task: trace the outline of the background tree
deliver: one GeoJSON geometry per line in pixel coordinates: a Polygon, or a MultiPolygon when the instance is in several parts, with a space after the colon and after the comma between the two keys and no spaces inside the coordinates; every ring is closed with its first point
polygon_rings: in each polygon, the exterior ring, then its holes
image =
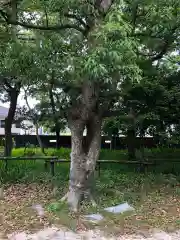
{"type": "Polygon", "coordinates": [[[52,89],[51,90],[50,88],[48,93],[43,93],[43,97],[40,102],[36,107],[37,107],[40,109],[41,119],[40,123],[48,132],[57,134],[56,135],[56,148],[59,149],[60,147],[60,131],[63,131],[67,125],[67,121],[65,117],[64,116],[64,112],[65,104],[61,98],[61,100],[59,99],[61,94],[59,93],[54,93],[52,89]]]}
{"type": "Polygon", "coordinates": [[[66,105],[68,104],[68,100],[66,95],[62,89],[62,78],[64,69],[67,65],[66,60],[67,62],[67,52],[65,52],[68,45],[61,36],[58,40],[57,35],[52,36],[48,34],[44,34],[40,40],[41,44],[37,50],[36,65],[36,72],[34,75],[34,77],[38,83],[37,85],[33,85],[31,91],[32,91],[31,95],[39,101],[38,107],[43,115],[41,122],[47,126],[48,124],[51,131],[56,132],[57,148],[59,148],[60,142],[60,131],[63,130],[66,122],[65,117],[65,113],[66,105]],[[61,48],[58,47],[61,46],[61,48]]]}
{"type": "Polygon", "coordinates": [[[1,102],[10,102],[8,114],[5,120],[5,156],[11,155],[12,143],[12,137],[11,130],[16,110],[18,97],[20,93],[22,87],[26,80],[26,77],[28,77],[29,63],[30,65],[32,60],[31,57],[31,52],[29,48],[26,44],[9,42],[3,48],[1,52],[1,59],[0,63],[1,67],[1,77],[0,84],[1,102]]]}
{"type": "Polygon", "coordinates": [[[46,155],[43,143],[42,144],[41,138],[39,134],[40,122],[42,118],[42,116],[40,112],[40,109],[36,107],[32,108],[29,103],[28,96],[31,96],[31,92],[27,86],[25,89],[24,87],[24,97],[26,104],[27,109],[25,109],[23,116],[21,116],[23,120],[25,120],[31,122],[35,128],[35,131],[37,139],[39,146],[40,147],[43,154],[46,155]]]}
{"type": "MultiPolygon", "coordinates": [[[[0,46],[0,51],[1,57],[0,64],[1,68],[0,77],[1,78],[0,85],[1,100],[4,102],[9,102],[10,104],[8,114],[5,120],[5,156],[10,156],[12,148],[12,137],[11,130],[15,115],[18,97],[20,93],[22,86],[27,79],[29,75],[29,67],[33,62],[32,50],[32,46],[23,42],[19,37],[20,29],[16,26],[4,24],[1,20],[1,36],[4,40],[0,46]]],[[[10,1],[7,3],[1,3],[1,7],[3,7],[6,9],[8,17],[11,21],[17,21],[18,16],[17,1],[10,1]]],[[[6,17],[5,16],[1,10],[2,16],[6,17]]]]}

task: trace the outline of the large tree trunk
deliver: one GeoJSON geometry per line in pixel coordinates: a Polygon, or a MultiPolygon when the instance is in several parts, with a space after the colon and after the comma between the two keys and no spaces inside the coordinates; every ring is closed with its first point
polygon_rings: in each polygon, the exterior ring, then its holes
{"type": "Polygon", "coordinates": [[[70,129],[71,127],[72,141],[71,163],[70,174],[69,190],[68,197],[68,202],[72,211],[76,212],[81,202],[84,198],[91,197],[92,177],[93,177],[97,159],[98,159],[100,150],[101,138],[101,119],[97,116],[93,116],[86,125],[82,119],[79,119],[71,122],[70,129]],[[83,143],[83,133],[86,126],[87,130],[86,143],[83,143]]]}
{"type": "Polygon", "coordinates": [[[89,81],[85,81],[82,87],[82,92],[81,96],[77,100],[77,102],[73,104],[71,110],[69,114],[69,124],[71,131],[72,150],[71,155],[71,163],[70,174],[68,198],[68,202],[72,211],[76,212],[82,200],[86,197],[91,195],[91,183],[92,177],[94,173],[96,162],[99,156],[100,147],[101,139],[101,116],[98,104],[99,90],[98,84],[93,83],[89,81]],[[87,132],[86,139],[87,140],[83,141],[83,133],[86,128],[87,132]]]}
{"type": "Polygon", "coordinates": [[[13,145],[12,138],[12,134],[11,130],[14,119],[15,114],[17,105],[17,101],[19,93],[19,91],[13,88],[10,91],[9,95],[10,97],[10,105],[7,117],[5,119],[5,151],[4,155],[7,156],[11,156],[12,149],[13,145]]]}

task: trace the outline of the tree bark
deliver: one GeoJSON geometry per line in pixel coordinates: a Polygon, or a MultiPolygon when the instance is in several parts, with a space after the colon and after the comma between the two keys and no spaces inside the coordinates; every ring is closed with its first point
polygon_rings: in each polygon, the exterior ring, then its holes
{"type": "Polygon", "coordinates": [[[10,104],[10,105],[7,117],[5,119],[5,151],[4,155],[7,156],[11,156],[12,149],[13,145],[12,138],[12,134],[11,130],[14,119],[15,114],[17,105],[18,94],[19,96],[20,91],[15,89],[16,88],[12,88],[9,90],[10,104]]]}
{"type": "MultiPolygon", "coordinates": [[[[5,150],[4,155],[7,156],[11,156],[12,148],[13,146],[11,129],[12,127],[12,123],[13,123],[16,110],[18,96],[20,92],[20,82],[18,82],[14,87],[8,86],[9,90],[8,89],[8,93],[10,100],[10,107],[8,112],[8,116],[5,119],[5,150]]],[[[16,1],[11,0],[10,3],[11,7],[11,11],[10,18],[12,21],[16,21],[17,17],[17,1],[15,0],[16,1]]],[[[11,31],[13,39],[14,40],[16,41],[16,26],[11,26],[11,31]]]]}
{"type": "Polygon", "coordinates": [[[95,170],[96,162],[99,156],[101,137],[101,115],[98,106],[99,88],[97,83],[93,83],[89,81],[84,81],[82,88],[82,93],[77,100],[72,106],[71,110],[69,114],[69,124],[71,131],[72,150],[71,155],[71,161],[70,176],[69,185],[68,202],[70,207],[72,211],[77,212],[80,204],[84,198],[87,198],[87,196],[91,196],[91,182],[94,171],[95,170]],[[87,129],[86,141],[83,141],[83,133],[85,129],[87,129]]]}
{"type": "Polygon", "coordinates": [[[38,123],[35,123],[36,135],[37,140],[42,153],[45,155],[47,155],[45,153],[44,146],[41,140],[41,138],[38,131],[39,129],[38,123]]]}
{"type": "Polygon", "coordinates": [[[56,129],[56,149],[59,149],[60,147],[60,129],[56,126],[55,125],[56,129]]]}
{"type": "Polygon", "coordinates": [[[77,212],[80,204],[84,198],[91,197],[92,182],[92,178],[95,170],[96,162],[99,156],[101,140],[101,121],[100,117],[96,115],[91,118],[87,124],[81,119],[75,120],[71,122],[70,129],[71,127],[72,141],[71,163],[70,174],[69,189],[68,198],[68,202],[72,211],[77,212]],[[86,142],[84,145],[83,140],[83,133],[86,126],[87,130],[86,142]]]}
{"type": "Polygon", "coordinates": [[[54,80],[54,72],[52,72],[52,78],[50,84],[49,93],[50,103],[52,110],[54,121],[55,126],[56,138],[56,148],[59,149],[60,147],[60,127],[58,119],[56,115],[56,108],[53,94],[54,80]]]}
{"type": "MultiPolygon", "coordinates": [[[[31,116],[32,121],[34,126],[35,126],[36,137],[40,148],[41,148],[41,152],[45,155],[46,155],[43,143],[42,143],[40,135],[39,137],[39,133],[38,129],[39,131],[38,117],[32,113],[31,116]]],[[[27,89],[24,88],[24,92],[25,92],[24,98],[26,102],[26,104],[29,110],[29,112],[32,112],[32,110],[29,104],[28,100],[27,89]]]]}

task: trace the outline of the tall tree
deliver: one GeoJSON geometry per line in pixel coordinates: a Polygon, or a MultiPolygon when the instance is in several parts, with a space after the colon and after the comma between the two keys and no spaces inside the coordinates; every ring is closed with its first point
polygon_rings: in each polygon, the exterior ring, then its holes
{"type": "MultiPolygon", "coordinates": [[[[0,55],[1,53],[0,67],[1,65],[0,79],[1,77],[0,86],[1,99],[4,103],[5,101],[10,103],[8,114],[5,120],[5,156],[10,156],[12,148],[12,135],[11,130],[15,115],[17,104],[18,97],[20,93],[21,88],[24,81],[27,76],[29,65],[33,62],[31,52],[28,45],[22,42],[18,38],[18,31],[16,26],[13,26],[2,24],[1,28],[1,36],[7,40],[2,42],[0,46],[1,50],[0,55]]],[[[8,15],[12,22],[17,20],[17,5],[16,1],[10,1],[8,4],[8,15]]]]}
{"type": "Polygon", "coordinates": [[[154,0],[147,2],[141,0],[135,1],[102,0],[88,1],[63,1],[53,0],[28,4],[27,1],[21,1],[20,6],[19,18],[15,21],[10,18],[6,11],[2,8],[0,12],[3,20],[8,24],[21,26],[30,29],[34,29],[54,31],[64,30],[61,36],[65,40],[61,42],[67,47],[61,51],[66,52],[67,60],[63,59],[63,67],[59,77],[63,89],[69,98],[68,120],[72,136],[72,147],[70,177],[68,197],[68,201],[73,211],[77,211],[79,204],[86,193],[90,193],[90,180],[95,168],[96,161],[99,155],[101,135],[101,128],[103,117],[111,115],[112,111],[117,108],[113,105],[117,100],[115,93],[120,91],[121,83],[130,80],[135,83],[139,81],[141,76],[145,79],[148,73],[148,66],[152,66],[154,61],[159,61],[168,51],[172,51],[176,49],[178,44],[179,30],[179,1],[162,0],[158,2],[154,0]],[[33,4],[36,10],[33,21],[25,12],[32,8],[33,4]],[[86,128],[87,134],[85,143],[83,143],[83,133],[86,128]],[[48,14],[45,14],[44,5],[48,10],[48,14]]]}
{"type": "Polygon", "coordinates": [[[0,63],[1,69],[1,79],[0,86],[1,100],[4,102],[10,102],[8,114],[5,120],[5,155],[7,156],[11,155],[12,143],[12,137],[11,130],[15,115],[17,104],[18,97],[20,93],[22,85],[26,82],[26,77],[28,77],[29,63],[30,65],[32,60],[31,58],[31,54],[29,50],[30,50],[28,46],[17,43],[10,42],[3,46],[3,51],[1,51],[1,59],[0,63]],[[21,55],[18,54],[21,52],[21,55]]]}

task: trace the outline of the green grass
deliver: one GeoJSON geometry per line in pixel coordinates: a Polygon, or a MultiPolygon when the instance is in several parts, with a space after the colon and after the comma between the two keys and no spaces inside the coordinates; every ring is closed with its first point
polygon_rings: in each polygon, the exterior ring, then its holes
{"type": "MultiPolygon", "coordinates": [[[[128,201],[132,205],[136,208],[136,212],[126,215],[107,215],[105,221],[100,223],[99,227],[108,226],[108,229],[115,231],[118,229],[123,232],[135,231],[142,228],[159,227],[165,229],[174,229],[179,227],[179,214],[178,212],[180,200],[180,177],[170,174],[153,173],[141,174],[134,171],[123,171],[122,166],[117,164],[116,166],[107,165],[102,167],[100,177],[96,176],[96,181],[94,187],[94,194],[98,207],[95,209],[88,204],[83,205],[81,214],[97,212],[102,212],[103,208],[128,201]]],[[[44,166],[42,161],[9,161],[7,173],[5,170],[4,164],[0,161],[0,180],[5,189],[5,200],[0,202],[2,208],[1,213],[4,217],[3,224],[0,228],[0,231],[13,231],[19,229],[26,229],[31,230],[41,228],[45,225],[54,224],[64,224],[73,229],[76,227],[76,220],[69,215],[67,205],[59,202],[59,199],[67,192],[69,172],[69,163],[57,164],[55,176],[52,177],[49,170],[45,172],[44,166]],[[42,204],[46,210],[46,218],[40,221],[35,212],[32,211],[31,206],[34,204],[42,204]]]]}
{"type": "MultiPolygon", "coordinates": [[[[103,212],[103,208],[125,202],[127,201],[135,207],[136,212],[126,215],[110,215],[106,214],[105,221],[101,222],[98,227],[108,226],[108,230],[115,232],[118,230],[122,233],[127,232],[132,232],[144,228],[158,227],[168,230],[173,230],[180,227],[179,222],[180,220],[178,211],[180,203],[180,162],[173,164],[171,160],[180,156],[180,151],[177,149],[151,149],[153,150],[145,149],[145,156],[157,157],[163,159],[169,158],[169,162],[164,162],[154,167],[150,167],[146,174],[140,174],[137,165],[105,163],[101,165],[100,177],[96,175],[96,179],[94,187],[94,194],[98,207],[94,208],[88,204],[83,205],[81,209],[82,214],[99,212],[103,212]]],[[[31,230],[35,230],[51,224],[62,225],[66,225],[72,229],[76,228],[77,221],[68,212],[68,208],[66,204],[62,204],[59,200],[67,191],[68,187],[69,169],[69,163],[55,164],[55,176],[52,177],[49,169],[45,172],[43,160],[24,160],[26,161],[18,160],[12,161],[8,161],[8,168],[6,172],[4,162],[0,161],[0,183],[5,187],[5,200],[0,202],[1,209],[0,218],[3,216],[3,224],[0,228],[0,231],[10,232],[20,229],[31,230]],[[40,220],[32,209],[32,204],[42,204],[46,210],[46,217],[40,220]]],[[[123,150],[102,150],[100,154],[100,159],[107,160],[127,160],[127,151],[123,150]]],[[[58,158],[69,159],[70,153],[70,149],[61,148],[60,150],[52,149],[45,149],[48,156],[60,156],[58,158]]],[[[31,148],[26,151],[26,156],[42,156],[40,149],[31,148]]],[[[13,149],[13,156],[24,156],[24,148],[13,149]]]]}
{"type": "MultiPolygon", "coordinates": [[[[109,159],[116,160],[124,160],[128,158],[127,155],[127,151],[121,150],[106,150],[102,149],[100,153],[100,159],[109,160],[109,159]]],[[[71,149],[67,148],[61,148],[57,150],[58,149],[51,148],[49,148],[45,150],[45,153],[49,156],[57,156],[64,159],[69,159],[70,157],[71,149]]],[[[40,148],[30,148],[26,150],[25,154],[28,156],[37,155],[39,156],[43,155],[40,148]]],[[[18,149],[13,149],[12,154],[12,155],[16,157],[20,156],[24,156],[24,148],[16,148],[18,149]]]]}
{"type": "MultiPolygon", "coordinates": [[[[147,148],[144,149],[145,155],[146,157],[151,158],[165,158],[172,157],[168,160],[170,160],[174,158],[180,158],[180,149],[170,148],[160,148],[146,149],[147,148]]],[[[102,159],[107,160],[105,159],[112,160],[124,160],[128,159],[128,155],[127,150],[116,150],[102,149],[100,152],[100,159],[102,159]]],[[[45,150],[46,154],[50,156],[58,156],[62,158],[69,159],[70,155],[71,149],[67,148],[61,148],[57,150],[58,149],[51,148],[49,148],[45,150]]],[[[26,155],[43,155],[40,149],[41,148],[37,148],[33,147],[32,148],[28,148],[26,151],[26,155]]],[[[24,148],[17,148],[12,151],[13,156],[23,156],[24,154],[24,148]]],[[[137,150],[137,157],[139,157],[139,150],[137,150]]]]}
{"type": "MultiPolygon", "coordinates": [[[[178,175],[180,172],[180,149],[168,148],[157,148],[155,149],[145,149],[144,152],[145,158],[150,160],[157,159],[162,160],[155,166],[149,167],[149,171],[151,172],[162,173],[170,173],[178,175]],[[173,159],[179,159],[179,162],[175,163],[172,163],[173,159]]],[[[103,160],[115,160],[119,161],[124,160],[128,160],[128,155],[127,150],[110,150],[102,149],[100,153],[100,157],[99,158],[103,160]]],[[[57,156],[62,159],[66,159],[69,160],[70,156],[70,152],[71,150],[67,148],[60,148],[59,150],[51,148],[47,149],[46,150],[46,154],[49,156],[57,156]]],[[[137,172],[137,165],[132,164],[134,165],[121,164],[118,168],[121,172],[137,172]]],[[[29,148],[26,152],[27,157],[28,156],[44,156],[39,148],[29,148]]],[[[19,156],[23,156],[24,154],[24,148],[20,148],[16,149],[13,149],[12,155],[17,157],[19,156]]],[[[111,165],[113,164],[103,164],[104,168],[108,168],[115,169],[117,168],[117,164],[111,165]]],[[[140,153],[139,149],[138,151],[137,149],[137,159],[139,159],[140,153]]]]}

